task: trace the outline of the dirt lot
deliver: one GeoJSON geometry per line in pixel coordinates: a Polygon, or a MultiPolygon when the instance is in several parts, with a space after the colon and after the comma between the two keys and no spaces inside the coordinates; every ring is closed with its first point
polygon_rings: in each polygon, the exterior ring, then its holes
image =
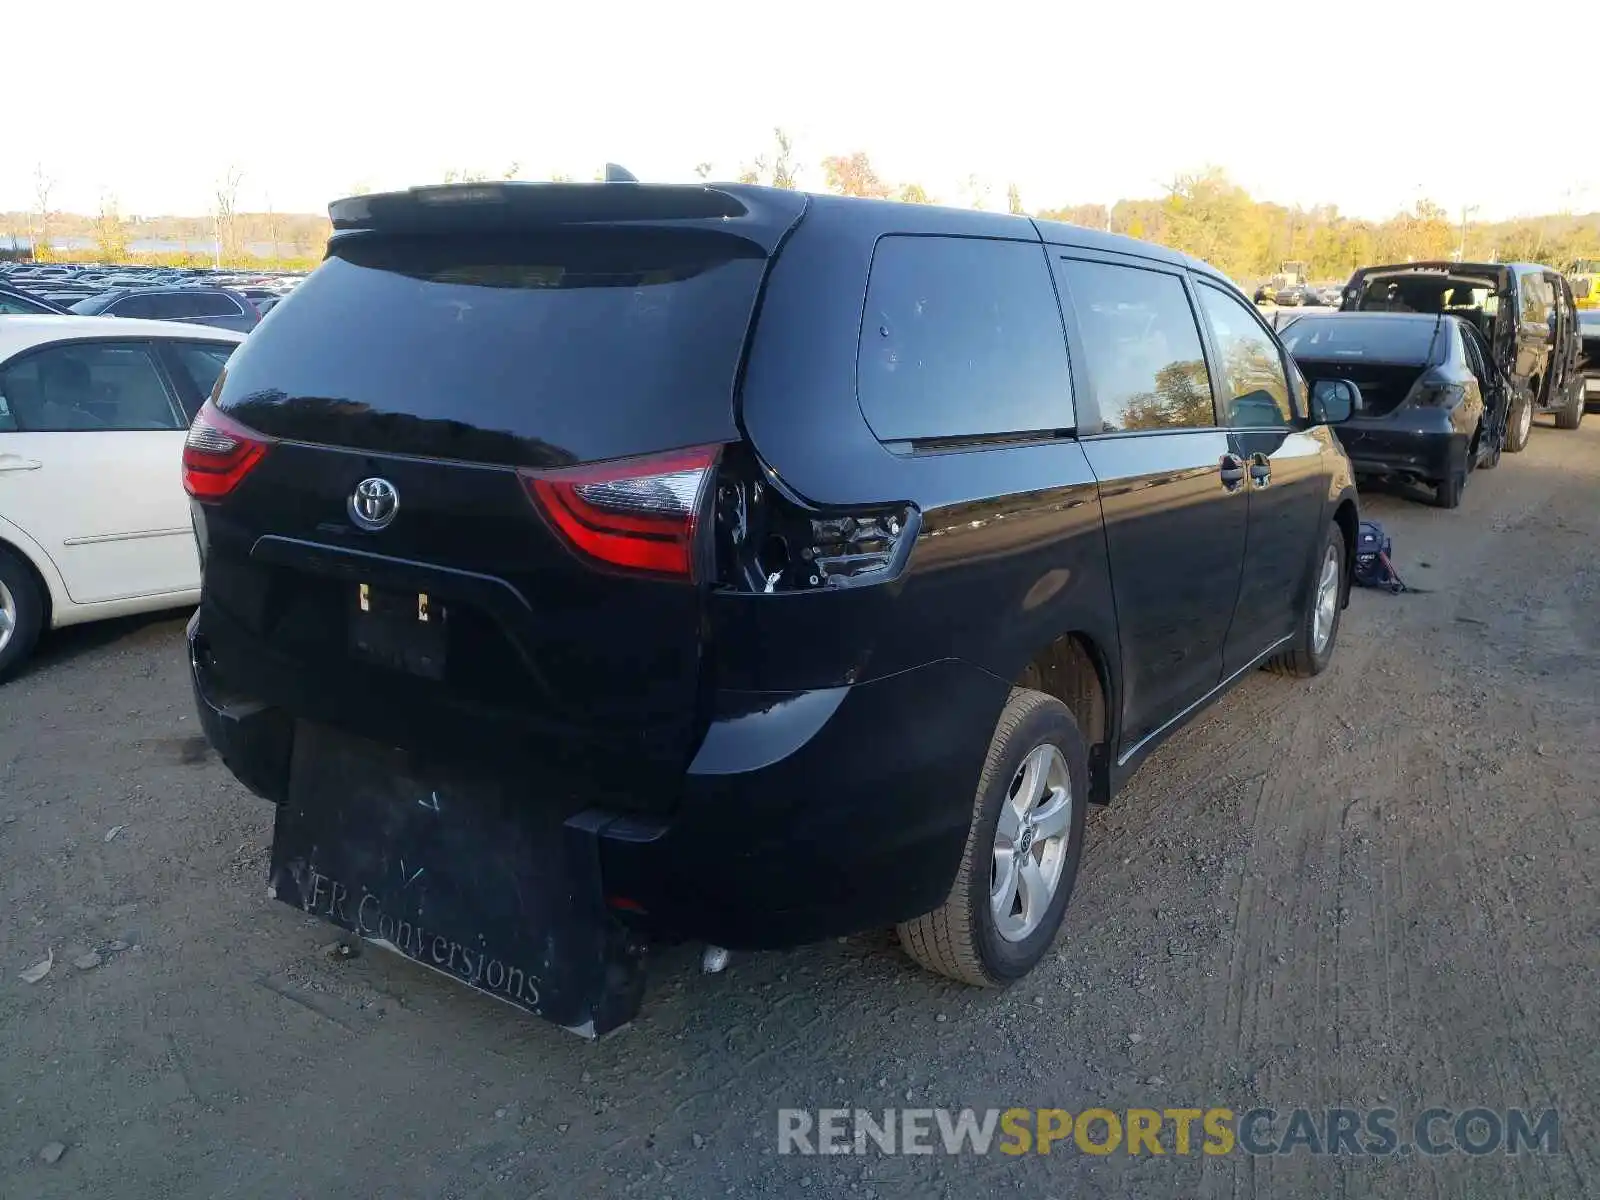
{"type": "Polygon", "coordinates": [[[235,785],[197,739],[183,667],[179,616],[80,630],[55,638],[30,673],[0,691],[0,1188],[4,1197],[641,1196],[656,1197],[1138,1194],[1145,1197],[1575,1197],[1600,1195],[1596,1101],[1600,1091],[1600,753],[1600,419],[1571,434],[1539,427],[1527,452],[1472,480],[1460,512],[1437,511],[1394,493],[1367,496],[1367,510],[1390,526],[1402,569],[1422,595],[1356,594],[1333,669],[1308,684],[1255,675],[1160,751],[1111,809],[1091,815],[1089,845],[1059,950],[1034,977],[1004,995],[969,991],[918,972],[880,935],[737,960],[724,976],[702,978],[688,949],[659,958],[642,1019],[606,1041],[590,1045],[378,951],[336,962],[322,952],[332,933],[265,898],[270,811],[235,785]],[[776,1154],[777,1106],[1277,1107],[1559,1107],[1563,1143],[1559,1155],[1371,1159],[1087,1156],[1068,1147],[1048,1157],[810,1158],[776,1154]],[[55,967],[36,985],[19,976],[50,951],[55,967]],[[39,1153],[53,1141],[66,1149],[52,1166],[39,1153]]]}

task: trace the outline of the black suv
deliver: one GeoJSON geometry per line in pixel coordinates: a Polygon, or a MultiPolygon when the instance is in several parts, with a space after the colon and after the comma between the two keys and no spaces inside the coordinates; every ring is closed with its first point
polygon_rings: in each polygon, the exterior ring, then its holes
{"type": "Polygon", "coordinates": [[[1313,676],[1333,653],[1358,521],[1351,468],[1329,428],[1359,397],[1348,381],[1308,386],[1245,296],[1203,263],[1128,239],[1029,218],[752,188],[515,184],[422,188],[335,202],[328,258],[235,354],[188,438],[184,467],[204,569],[203,601],[189,631],[194,686],[207,734],[237,777],[278,806],[271,871],[276,896],[511,1002],[591,1034],[626,1020],[637,1007],[646,940],[696,938],[729,948],[777,947],[893,924],[920,963],[973,984],[1007,983],[1033,967],[1056,933],[1078,868],[1087,802],[1105,802],[1162,738],[1258,664],[1313,676]]]}
{"type": "Polygon", "coordinates": [[[1577,429],[1585,412],[1581,338],[1576,303],[1568,279],[1550,267],[1525,263],[1465,263],[1437,261],[1362,267],[1347,282],[1340,309],[1347,312],[1407,312],[1442,313],[1459,317],[1478,330],[1490,348],[1489,376],[1481,380],[1485,391],[1506,393],[1510,402],[1498,406],[1500,418],[1484,448],[1492,463],[1501,449],[1518,453],[1528,444],[1535,412],[1554,413],[1558,429],[1577,429]]]}

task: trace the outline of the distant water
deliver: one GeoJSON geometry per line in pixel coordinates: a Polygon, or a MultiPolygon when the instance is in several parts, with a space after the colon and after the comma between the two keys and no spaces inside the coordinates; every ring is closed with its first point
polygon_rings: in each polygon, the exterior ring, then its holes
{"type": "MultiPolygon", "coordinates": [[[[184,253],[211,256],[216,255],[217,241],[211,237],[187,242],[155,239],[134,239],[127,244],[131,252],[167,254],[184,253]]],[[[80,237],[52,238],[51,244],[54,251],[65,252],[92,250],[96,244],[93,239],[80,237]]],[[[269,242],[251,242],[243,245],[245,252],[257,257],[273,257],[273,245],[269,242]]],[[[288,242],[279,242],[278,253],[280,257],[295,255],[295,248],[288,242]]],[[[6,240],[7,249],[13,239],[18,250],[30,246],[30,240],[26,236],[6,240]]]]}

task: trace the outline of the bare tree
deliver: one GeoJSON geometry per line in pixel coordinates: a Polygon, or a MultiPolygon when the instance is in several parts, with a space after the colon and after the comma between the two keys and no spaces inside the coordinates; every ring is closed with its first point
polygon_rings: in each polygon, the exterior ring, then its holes
{"type": "Polygon", "coordinates": [[[796,188],[796,165],[793,160],[793,139],[782,127],[775,127],[774,134],[777,149],[773,164],[771,186],[791,190],[796,188]]]}
{"type": "Polygon", "coordinates": [[[269,194],[267,198],[267,212],[266,217],[267,231],[271,246],[271,256],[275,260],[280,256],[280,222],[273,205],[269,194]]]}
{"type": "Polygon", "coordinates": [[[973,173],[969,175],[962,185],[961,190],[967,201],[969,207],[976,209],[982,209],[986,207],[990,186],[979,178],[977,174],[973,173]]]}
{"type": "Polygon", "coordinates": [[[238,191],[244,177],[243,170],[231,164],[223,177],[218,182],[216,192],[215,225],[216,246],[215,263],[220,266],[223,257],[234,258],[240,254],[237,214],[238,191]]]}
{"type": "Polygon", "coordinates": [[[778,127],[774,129],[776,152],[770,157],[765,154],[758,155],[739,170],[736,181],[746,184],[760,184],[792,190],[796,187],[797,164],[793,161],[793,138],[783,129],[778,127]]]}
{"type": "Polygon", "coordinates": [[[1008,212],[1014,215],[1021,215],[1025,213],[1018,186],[1014,181],[1008,184],[1007,194],[1008,212]]]}
{"type": "Polygon", "coordinates": [[[503,174],[502,178],[508,181],[517,179],[521,175],[522,164],[518,161],[513,160],[508,166],[503,174]]]}
{"type": "Polygon", "coordinates": [[[695,165],[694,172],[699,179],[703,182],[707,181],[713,169],[713,164],[709,161],[703,161],[695,165]]]}
{"type": "Polygon", "coordinates": [[[47,257],[52,247],[52,226],[50,200],[56,181],[46,174],[42,162],[36,164],[34,175],[34,195],[37,223],[30,218],[30,241],[33,257],[38,259],[41,246],[47,257]]]}

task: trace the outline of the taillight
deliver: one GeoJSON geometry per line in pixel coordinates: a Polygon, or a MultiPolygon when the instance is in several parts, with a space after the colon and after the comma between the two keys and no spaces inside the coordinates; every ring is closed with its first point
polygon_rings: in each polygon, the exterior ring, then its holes
{"type": "Polygon", "coordinates": [[[1460,384],[1425,384],[1419,384],[1413,398],[1414,403],[1421,406],[1447,408],[1457,406],[1466,400],[1466,387],[1460,384]]]}
{"type": "Polygon", "coordinates": [[[268,451],[271,441],[226,417],[208,400],[202,407],[190,428],[183,451],[183,483],[189,495],[202,500],[215,500],[230,494],[268,451]]]}
{"type": "Polygon", "coordinates": [[[721,446],[707,446],[636,458],[555,470],[521,472],[525,485],[543,513],[575,550],[597,561],[621,568],[694,579],[695,539],[704,493],[712,476],[721,446]]]}

